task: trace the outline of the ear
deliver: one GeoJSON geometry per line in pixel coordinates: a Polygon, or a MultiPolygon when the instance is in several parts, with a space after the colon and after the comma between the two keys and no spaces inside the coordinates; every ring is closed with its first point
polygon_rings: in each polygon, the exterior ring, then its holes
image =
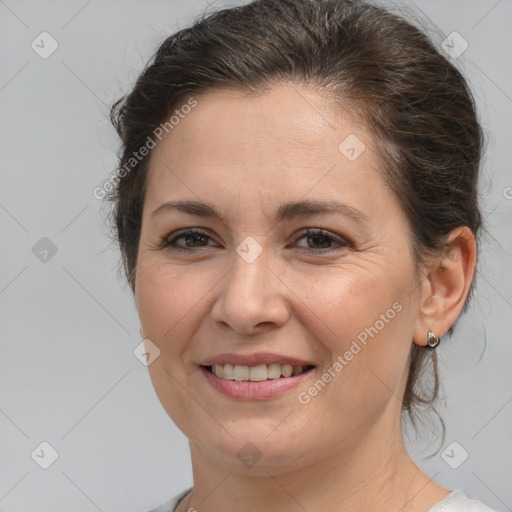
{"type": "Polygon", "coordinates": [[[421,301],[418,319],[414,330],[413,341],[418,345],[426,346],[427,342],[427,335],[430,330],[438,337],[443,336],[458,317],[463,307],[475,273],[477,255],[475,238],[469,227],[463,226],[452,231],[449,235],[447,241],[447,247],[441,259],[430,265],[429,269],[422,283],[421,301]]]}

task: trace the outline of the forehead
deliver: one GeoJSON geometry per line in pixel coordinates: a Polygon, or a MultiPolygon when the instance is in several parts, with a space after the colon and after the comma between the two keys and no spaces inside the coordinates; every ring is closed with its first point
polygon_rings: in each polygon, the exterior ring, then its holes
{"type": "Polygon", "coordinates": [[[185,194],[211,199],[213,193],[229,193],[254,198],[267,199],[273,195],[287,194],[289,199],[295,199],[307,193],[338,195],[354,200],[354,191],[373,188],[375,193],[383,192],[384,186],[378,172],[379,159],[374,151],[371,136],[357,119],[318,93],[309,89],[283,84],[257,96],[234,90],[216,90],[194,97],[198,104],[187,114],[182,114],[179,121],[162,139],[153,150],[150,163],[147,199],[154,201],[164,201],[185,194]]]}
{"type": "MultiPolygon", "coordinates": [[[[323,152],[331,145],[336,150],[339,143],[349,134],[356,132],[369,143],[369,135],[363,132],[362,124],[356,120],[332,101],[311,90],[291,85],[280,85],[264,93],[256,95],[232,89],[214,90],[195,97],[198,105],[164,136],[173,147],[173,153],[177,157],[185,151],[189,160],[194,158],[195,154],[188,154],[191,148],[202,150],[206,147],[215,155],[230,155],[230,145],[236,145],[238,150],[263,147],[268,150],[261,156],[286,157],[287,153],[278,149],[283,146],[297,146],[297,150],[302,149],[323,152]]],[[[161,149],[166,143],[159,145],[161,149]]]]}

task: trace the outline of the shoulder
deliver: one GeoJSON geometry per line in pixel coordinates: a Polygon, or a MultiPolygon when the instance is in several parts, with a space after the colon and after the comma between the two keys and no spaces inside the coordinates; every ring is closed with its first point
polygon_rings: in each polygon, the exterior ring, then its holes
{"type": "Polygon", "coordinates": [[[188,495],[192,488],[189,488],[174,497],[169,501],[155,508],[150,510],[149,512],[173,512],[177,506],[183,499],[187,495],[188,495]]]}
{"type": "Polygon", "coordinates": [[[454,490],[444,499],[429,510],[428,512],[497,512],[488,507],[480,501],[475,499],[471,499],[466,496],[463,491],[459,490],[454,490]]]}

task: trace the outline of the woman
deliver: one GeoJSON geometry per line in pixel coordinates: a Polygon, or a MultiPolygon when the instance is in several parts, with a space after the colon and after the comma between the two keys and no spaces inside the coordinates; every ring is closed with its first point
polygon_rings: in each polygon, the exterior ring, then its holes
{"type": "Polygon", "coordinates": [[[213,14],[168,38],[139,78],[132,92],[113,107],[112,118],[123,144],[113,215],[127,276],[135,295],[153,385],[165,410],[190,441],[194,485],[156,511],[254,511],[490,511],[481,503],[468,499],[461,490],[449,491],[421,472],[404,449],[402,415],[413,417],[418,400],[418,378],[425,365],[435,361],[435,348],[465,308],[472,291],[481,221],[477,190],[482,138],[472,98],[463,76],[433,46],[424,34],[401,18],[361,1],[261,0],[213,14]]]}

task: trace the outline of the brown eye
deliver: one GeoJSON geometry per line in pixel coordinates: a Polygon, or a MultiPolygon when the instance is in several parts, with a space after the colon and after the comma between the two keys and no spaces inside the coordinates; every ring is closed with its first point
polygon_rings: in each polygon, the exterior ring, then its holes
{"type": "Polygon", "coordinates": [[[295,240],[295,246],[304,249],[308,252],[318,253],[335,251],[336,250],[346,249],[349,245],[345,240],[327,231],[319,229],[312,229],[308,228],[300,234],[295,240]],[[305,239],[306,245],[299,245],[298,242],[305,239]]]}
{"type": "Polygon", "coordinates": [[[161,245],[162,248],[166,248],[172,250],[191,251],[195,249],[208,246],[208,242],[213,239],[209,235],[202,231],[198,230],[188,230],[180,232],[176,235],[174,234],[164,239],[161,245]]]}

